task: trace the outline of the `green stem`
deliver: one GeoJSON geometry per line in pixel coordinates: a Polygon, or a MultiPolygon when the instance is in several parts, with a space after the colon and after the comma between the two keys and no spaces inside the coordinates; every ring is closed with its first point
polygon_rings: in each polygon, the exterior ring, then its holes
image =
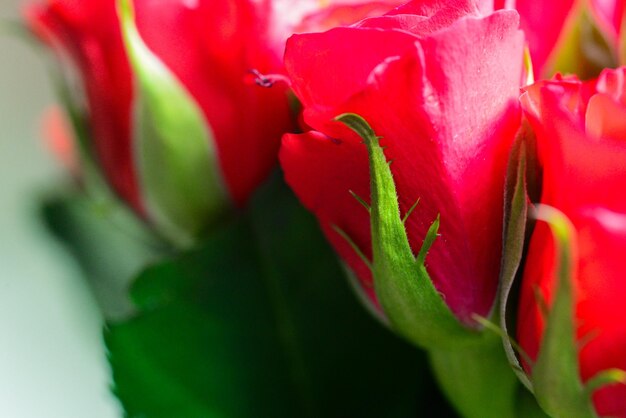
{"type": "Polygon", "coordinates": [[[441,388],[463,418],[516,418],[515,407],[517,394],[520,384],[507,361],[500,339],[494,334],[493,338],[484,339],[481,344],[463,346],[456,350],[434,350],[429,353],[432,368],[441,388]]]}

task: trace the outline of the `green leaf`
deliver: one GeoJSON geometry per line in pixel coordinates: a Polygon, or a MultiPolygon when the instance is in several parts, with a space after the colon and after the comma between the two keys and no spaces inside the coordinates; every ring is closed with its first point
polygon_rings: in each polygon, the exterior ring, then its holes
{"type": "Polygon", "coordinates": [[[135,24],[131,0],[118,0],[118,7],[124,40],[137,83],[135,130],[135,140],[141,185],[147,202],[147,209],[152,221],[165,236],[176,243],[185,246],[193,243],[196,238],[220,218],[231,205],[230,198],[222,177],[212,132],[197,103],[177,78],[148,48],[141,38],[135,24]]]}
{"type": "Polygon", "coordinates": [[[557,261],[556,293],[549,314],[537,361],[533,367],[532,380],[535,395],[539,403],[548,414],[555,417],[592,418],[596,417],[591,400],[583,385],[579,374],[575,324],[574,320],[573,271],[575,261],[572,252],[572,240],[576,240],[575,229],[565,215],[553,208],[539,204],[536,213],[537,219],[548,223],[555,238],[557,261]]]}
{"type": "Polygon", "coordinates": [[[458,321],[434,286],[424,266],[427,251],[436,237],[439,220],[435,219],[417,259],[412,252],[400,213],[396,190],[392,174],[376,135],[367,122],[357,114],[343,114],[336,118],[360,135],[368,149],[370,165],[371,189],[371,217],[374,282],[376,293],[393,328],[399,333],[415,344],[428,349],[454,348],[467,343],[479,344],[484,337],[481,333],[468,329],[458,321]]]}
{"type": "Polygon", "coordinates": [[[423,354],[383,329],[359,306],[346,281],[342,270],[311,215],[304,210],[281,182],[275,180],[255,198],[249,215],[217,231],[198,247],[166,262],[157,264],[145,271],[133,286],[132,295],[139,311],[136,317],[124,323],[110,323],[105,334],[115,381],[114,389],[130,417],[224,417],[228,418],[339,417],[414,417],[431,407],[445,415],[450,411],[438,400],[435,386],[428,378],[423,354]]]}

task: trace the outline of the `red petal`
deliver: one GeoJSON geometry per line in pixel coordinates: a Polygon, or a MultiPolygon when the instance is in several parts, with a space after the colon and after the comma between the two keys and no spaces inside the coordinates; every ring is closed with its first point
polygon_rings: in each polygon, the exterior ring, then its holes
{"type": "MultiPolygon", "coordinates": [[[[422,16],[431,17],[442,14],[457,18],[466,15],[477,14],[479,10],[479,5],[481,2],[473,0],[421,0],[419,1],[411,1],[393,10],[388,14],[410,14],[422,16]]],[[[454,22],[454,18],[449,21],[454,22]]]]}
{"type": "MultiPolygon", "coordinates": [[[[403,214],[420,197],[420,204],[409,220],[408,235],[415,252],[419,248],[428,228],[440,212],[442,216],[441,237],[435,243],[427,259],[428,269],[434,282],[454,312],[464,321],[471,322],[471,313],[486,315],[493,304],[499,270],[504,172],[509,146],[519,122],[516,106],[522,69],[523,36],[517,29],[517,18],[515,12],[503,12],[481,20],[467,18],[420,41],[397,58],[399,45],[384,45],[396,33],[352,28],[299,37],[296,52],[288,45],[287,58],[297,91],[304,98],[307,123],[323,133],[343,139],[342,146],[363,147],[329,120],[344,111],[361,114],[383,138],[387,156],[393,161],[392,168],[403,214]],[[322,54],[313,60],[303,56],[303,45],[324,45],[322,54]],[[373,45],[373,53],[341,46],[348,45],[373,45]],[[371,75],[367,71],[378,59],[379,65],[371,75]],[[321,69],[331,67],[335,70],[330,75],[321,69]],[[351,99],[339,105],[346,95],[351,93],[351,99]]],[[[330,207],[326,216],[335,217],[346,210],[330,207]]],[[[307,194],[306,186],[296,186],[297,195],[307,194]]],[[[339,157],[335,157],[331,165],[341,164],[339,157]]],[[[285,167],[288,179],[293,168],[285,167]]],[[[361,183],[367,185],[367,173],[361,183]]],[[[364,230],[370,228],[367,224],[359,227],[364,230]]]]}
{"type": "Polygon", "coordinates": [[[305,206],[316,215],[326,236],[341,257],[356,274],[370,298],[375,301],[371,272],[354,250],[333,228],[333,224],[341,229],[348,235],[367,257],[371,259],[371,245],[369,215],[365,208],[351,195],[351,191],[366,201],[370,202],[368,157],[365,145],[335,140],[315,131],[300,135],[284,135],[280,152],[280,161],[285,173],[286,180],[305,206]]]}
{"type": "Polygon", "coordinates": [[[124,52],[114,1],[106,0],[93,0],[88,2],[81,0],[53,0],[45,7],[33,7],[27,11],[30,26],[46,40],[70,56],[77,66],[81,76],[88,103],[90,122],[96,153],[105,174],[116,192],[139,212],[144,213],[134,169],[130,133],[130,123],[132,92],[132,84],[129,64],[124,52]]]}
{"type": "Polygon", "coordinates": [[[371,93],[354,100],[355,111],[369,120],[387,148],[386,155],[394,162],[392,166],[403,213],[420,197],[420,204],[409,220],[407,229],[410,241],[416,254],[431,222],[441,213],[441,236],[435,243],[427,259],[427,267],[434,283],[452,309],[462,319],[471,323],[471,314],[487,315],[493,303],[498,281],[501,241],[502,198],[505,167],[509,147],[518,125],[516,106],[520,76],[523,42],[514,13],[502,13],[483,20],[465,19],[423,41],[413,56],[389,63],[376,77],[371,93]],[[457,72],[458,62],[464,62],[464,68],[457,72]],[[468,42],[458,43],[459,36],[468,42]],[[511,60],[518,55],[519,61],[511,60]],[[489,54],[482,53],[489,48],[489,54]]]}
{"type": "MultiPolygon", "coordinates": [[[[578,264],[574,276],[576,303],[577,337],[579,341],[588,340],[579,353],[582,380],[586,381],[602,371],[612,368],[626,370],[626,358],[623,354],[626,343],[626,324],[623,320],[626,315],[626,307],[622,297],[626,292],[626,282],[622,279],[626,264],[623,255],[626,248],[626,214],[613,212],[601,207],[586,207],[570,211],[569,215],[577,231],[578,264]]],[[[554,293],[556,265],[554,240],[546,224],[539,223],[533,234],[526,264],[518,314],[518,342],[532,360],[537,358],[545,324],[537,299],[537,289],[547,306],[551,305],[554,293]]],[[[614,385],[595,391],[594,402],[599,416],[626,417],[626,385],[614,385]]],[[[525,364],[525,370],[531,371],[529,365],[525,364]]]]}
{"type": "Polygon", "coordinates": [[[593,138],[602,139],[611,139],[617,141],[626,141],[626,108],[620,105],[607,95],[601,94],[597,94],[590,99],[588,104],[586,116],[586,125],[587,135],[593,138]]]}
{"type": "MultiPolygon", "coordinates": [[[[626,248],[626,214],[612,212],[604,208],[582,208],[580,218],[574,220],[577,228],[580,252],[579,271],[579,300],[577,306],[577,317],[581,319],[578,334],[579,341],[587,337],[592,340],[584,346],[580,353],[581,374],[584,381],[600,372],[611,368],[626,370],[626,358],[623,353],[626,345],[626,306],[623,302],[623,295],[626,295],[626,282],[623,277],[626,266],[624,255],[626,248]]],[[[598,414],[603,416],[626,417],[626,385],[615,385],[596,392],[594,398],[598,414]]],[[[626,185],[626,171],[622,177],[623,181],[621,191],[626,185]]]]}
{"type": "Polygon", "coordinates": [[[324,33],[296,35],[292,36],[287,43],[285,58],[285,66],[293,84],[294,91],[306,109],[311,106],[326,108],[335,106],[363,88],[371,71],[382,61],[389,56],[399,55],[413,44],[415,39],[408,34],[391,31],[382,31],[371,29],[337,28],[324,33]]]}
{"type": "Polygon", "coordinates": [[[221,1],[135,0],[138,28],[145,42],[182,82],[201,107],[215,136],[222,170],[229,190],[236,203],[242,205],[254,189],[267,175],[274,165],[281,135],[292,126],[285,85],[276,84],[268,90],[245,82],[246,74],[253,68],[263,73],[275,72],[281,69],[280,51],[272,50],[269,31],[269,10],[247,0],[221,1]]]}
{"type": "Polygon", "coordinates": [[[568,109],[561,102],[562,98],[555,94],[554,90],[542,89],[541,125],[537,131],[539,136],[538,145],[544,171],[544,186],[542,202],[556,207],[568,213],[569,209],[579,207],[581,203],[588,205],[601,205],[611,207],[612,209],[626,212],[626,199],[622,199],[622,194],[613,191],[623,189],[623,173],[626,173],[626,148],[623,143],[623,135],[620,141],[608,139],[600,141],[587,137],[581,124],[567,113],[568,109]]]}
{"type": "Polygon", "coordinates": [[[626,106],[626,67],[621,67],[616,69],[605,69],[600,75],[595,86],[598,92],[604,93],[610,95],[615,100],[625,106],[626,106]]]}
{"type": "MultiPolygon", "coordinates": [[[[623,272],[626,267],[623,255],[626,248],[626,194],[622,193],[626,185],[626,126],[621,122],[626,115],[620,101],[623,94],[623,70],[606,71],[598,82],[581,83],[570,79],[538,83],[529,89],[524,101],[525,112],[530,110],[537,137],[540,160],[543,167],[543,187],[541,201],[562,210],[573,223],[577,231],[576,245],[578,249],[577,266],[573,279],[576,287],[576,316],[579,341],[590,339],[580,352],[581,377],[585,380],[608,368],[626,369],[626,361],[623,354],[626,343],[626,327],[622,318],[626,317],[626,308],[622,297],[626,292],[623,272]],[[595,135],[591,138],[585,132],[585,112],[587,130],[595,135]]],[[[536,358],[545,325],[535,295],[535,289],[539,288],[549,305],[553,294],[555,264],[554,241],[545,224],[539,224],[533,234],[526,263],[518,316],[518,337],[521,345],[531,358],[536,358]]],[[[595,392],[594,401],[599,415],[626,417],[626,385],[614,385],[595,392]]]]}
{"type": "Polygon", "coordinates": [[[545,1],[527,0],[517,0],[515,3],[515,8],[519,13],[521,17],[521,26],[526,35],[530,50],[533,62],[533,66],[537,75],[544,74],[544,68],[552,53],[558,46],[559,38],[567,20],[575,4],[574,0],[545,1]]]}
{"type": "Polygon", "coordinates": [[[624,15],[625,4],[624,0],[590,0],[591,8],[595,14],[598,22],[602,30],[607,34],[611,41],[618,42],[621,31],[622,22],[624,15]]]}
{"type": "Polygon", "coordinates": [[[334,27],[351,25],[365,18],[373,16],[379,16],[383,14],[404,1],[405,0],[369,1],[354,1],[342,2],[338,4],[331,4],[327,7],[321,9],[304,17],[298,26],[292,31],[295,33],[314,32],[318,32],[330,29],[334,27]]]}

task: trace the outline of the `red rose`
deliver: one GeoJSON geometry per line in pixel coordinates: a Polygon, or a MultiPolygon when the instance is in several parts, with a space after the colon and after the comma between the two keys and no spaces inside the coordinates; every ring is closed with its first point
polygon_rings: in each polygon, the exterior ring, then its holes
{"type": "MultiPolygon", "coordinates": [[[[126,21],[120,22],[119,8],[126,2],[111,0],[51,0],[28,10],[28,19],[33,30],[62,54],[69,56],[78,69],[87,101],[90,135],[95,160],[114,190],[137,211],[168,235],[195,235],[232,204],[242,206],[255,188],[274,166],[280,138],[292,125],[286,85],[276,84],[269,90],[244,81],[249,78],[251,68],[263,73],[281,72],[284,41],[311,13],[322,13],[320,4],[303,1],[291,3],[293,15],[290,20],[282,14],[278,1],[228,0],[135,0],[125,7],[129,9],[126,21]],[[173,114],[181,97],[186,99],[186,119],[173,114]],[[166,137],[158,145],[154,139],[155,133],[166,137]],[[167,84],[168,92],[159,92],[159,84],[167,84]],[[155,102],[138,110],[146,100],[155,102]]],[[[342,17],[353,22],[373,11],[361,9],[366,2],[355,3],[342,17]]],[[[391,8],[394,1],[376,2],[379,7],[391,8]]],[[[326,20],[317,18],[317,25],[326,25],[326,20]]]]}
{"type": "MultiPolygon", "coordinates": [[[[541,202],[559,209],[571,220],[576,232],[574,246],[577,250],[573,281],[575,285],[577,338],[582,345],[579,356],[581,378],[586,381],[602,371],[611,368],[626,369],[626,306],[624,302],[626,283],[624,279],[626,243],[626,150],[626,68],[604,71],[598,80],[583,83],[574,78],[558,77],[554,80],[541,82],[531,86],[523,97],[523,105],[537,135],[538,151],[543,173],[541,202]]],[[[522,347],[534,361],[537,357],[545,327],[545,323],[536,289],[549,307],[554,297],[556,260],[554,239],[545,223],[538,223],[532,237],[524,273],[518,317],[518,338],[522,347]]],[[[594,401],[598,414],[604,416],[626,417],[626,385],[612,385],[594,392],[594,401]]],[[[530,372],[530,366],[525,364],[526,371],[530,372]]]]}
{"type": "Polygon", "coordinates": [[[369,201],[369,177],[367,151],[360,138],[344,125],[333,121],[337,115],[348,112],[361,115],[382,138],[381,142],[391,166],[403,215],[419,198],[419,204],[405,225],[413,252],[417,253],[432,222],[441,214],[440,234],[427,256],[426,266],[434,284],[456,316],[466,324],[473,325],[472,314],[488,315],[494,302],[498,281],[501,251],[503,186],[508,152],[519,123],[518,96],[521,83],[524,39],[518,28],[518,17],[515,11],[500,11],[484,17],[475,2],[460,1],[413,1],[381,17],[367,19],[352,27],[332,29],[326,33],[295,35],[287,43],[285,64],[295,92],[303,104],[305,122],[314,129],[301,135],[285,135],[279,156],[288,182],[305,205],[317,216],[328,239],[358,278],[362,287],[372,301],[376,299],[369,267],[336,231],[336,227],[344,231],[367,257],[371,258],[370,224],[367,212],[351,193],[369,201]]]}
{"type": "MultiPolygon", "coordinates": [[[[145,43],[182,82],[201,108],[215,134],[221,169],[231,197],[240,205],[272,167],[280,134],[289,127],[288,107],[283,89],[257,89],[243,83],[244,76],[252,67],[268,73],[280,68],[280,51],[270,50],[267,44],[269,11],[246,0],[227,1],[137,0],[134,4],[138,29],[145,43]]],[[[144,207],[133,156],[132,134],[133,76],[124,47],[115,2],[111,0],[80,1],[76,0],[51,0],[47,4],[29,9],[30,24],[38,33],[70,55],[80,72],[87,97],[94,144],[100,164],[115,190],[141,212],[144,207]]]]}

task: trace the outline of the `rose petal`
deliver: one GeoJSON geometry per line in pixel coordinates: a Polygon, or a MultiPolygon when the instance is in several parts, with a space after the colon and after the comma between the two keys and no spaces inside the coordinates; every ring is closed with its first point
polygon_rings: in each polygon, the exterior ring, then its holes
{"type": "Polygon", "coordinates": [[[281,67],[279,56],[280,51],[272,51],[267,44],[267,25],[269,21],[269,11],[246,0],[185,2],[178,0],[144,0],[135,2],[138,28],[147,45],[177,76],[200,105],[215,136],[222,170],[231,195],[237,204],[243,205],[252,191],[274,166],[281,135],[291,127],[290,112],[286,96],[286,85],[276,84],[268,90],[245,82],[246,74],[253,68],[263,73],[278,71],[281,67]]]}
{"type": "Polygon", "coordinates": [[[301,135],[288,134],[283,137],[279,158],[285,173],[286,180],[305,206],[316,215],[326,236],[341,257],[356,274],[365,290],[372,300],[376,299],[374,294],[371,271],[345,239],[340,236],[333,226],[341,228],[354,242],[367,257],[371,259],[371,243],[368,211],[352,196],[351,191],[369,203],[369,171],[367,151],[364,145],[334,140],[319,132],[312,131],[301,135]]]}

